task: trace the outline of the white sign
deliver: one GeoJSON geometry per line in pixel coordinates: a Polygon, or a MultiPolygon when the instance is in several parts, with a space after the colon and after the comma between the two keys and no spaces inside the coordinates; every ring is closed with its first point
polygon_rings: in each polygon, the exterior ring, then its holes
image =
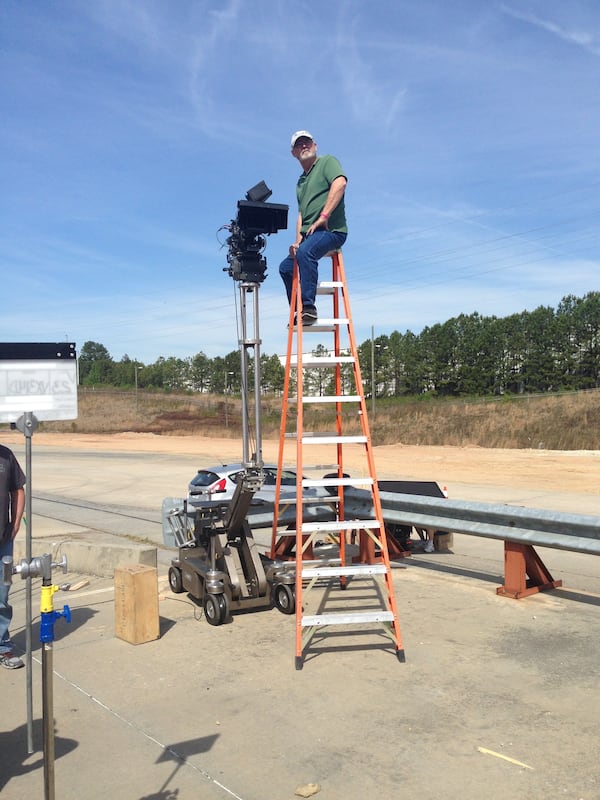
{"type": "Polygon", "coordinates": [[[45,359],[0,360],[0,422],[16,422],[23,413],[31,411],[40,421],[77,419],[77,360],[45,359]]]}

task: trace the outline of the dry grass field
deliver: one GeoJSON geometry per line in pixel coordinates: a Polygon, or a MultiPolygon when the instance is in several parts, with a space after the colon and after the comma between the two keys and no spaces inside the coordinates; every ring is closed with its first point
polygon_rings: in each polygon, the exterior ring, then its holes
{"type": "MultiPolygon", "coordinates": [[[[407,401],[377,400],[374,415],[369,401],[371,433],[376,446],[393,444],[521,449],[577,450],[600,450],[600,390],[588,392],[486,401],[433,400],[407,401]]],[[[172,436],[181,436],[239,438],[241,429],[241,401],[235,396],[157,394],[142,392],[86,391],[80,394],[77,421],[44,423],[41,430],[74,433],[112,434],[127,431],[172,436]]],[[[263,435],[267,438],[278,437],[281,417],[280,398],[263,398],[263,435]]],[[[335,424],[332,409],[318,407],[305,410],[305,428],[312,430],[331,430],[335,424]]],[[[358,418],[355,413],[344,421],[344,431],[358,430],[358,418]]],[[[290,416],[289,429],[294,428],[294,421],[290,416]]]]}

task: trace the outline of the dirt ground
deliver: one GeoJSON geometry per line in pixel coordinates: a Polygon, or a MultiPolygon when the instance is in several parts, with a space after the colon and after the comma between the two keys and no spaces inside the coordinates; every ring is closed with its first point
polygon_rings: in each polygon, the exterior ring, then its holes
{"type": "MultiPolygon", "coordinates": [[[[475,447],[450,447],[412,446],[398,444],[374,447],[378,479],[432,480],[447,488],[452,498],[493,502],[521,502],[525,505],[535,505],[538,497],[544,495],[543,506],[551,507],[555,497],[554,509],[600,515],[600,451],[574,451],[487,449],[475,447]]],[[[32,441],[38,446],[119,452],[144,452],[156,454],[195,456],[198,467],[241,460],[241,440],[224,438],[176,437],[128,432],[111,435],[36,433],[32,441]]],[[[364,472],[364,449],[361,444],[353,455],[350,445],[346,449],[344,466],[353,476],[364,472]]],[[[278,441],[268,440],[263,443],[263,456],[266,461],[277,461],[278,441]]],[[[17,432],[7,432],[1,437],[6,444],[23,445],[23,435],[17,432]]],[[[315,447],[311,452],[316,460],[327,461],[328,453],[325,447],[315,447]]],[[[286,447],[286,463],[295,463],[291,441],[286,447]]]]}
{"type": "MultiPolygon", "coordinates": [[[[532,488],[560,488],[566,491],[590,493],[600,497],[600,451],[572,451],[489,449],[474,447],[438,447],[395,444],[375,447],[376,466],[379,478],[390,478],[424,480],[434,479],[439,482],[482,483],[498,486],[526,485],[532,488]]],[[[153,434],[127,432],[110,435],[36,433],[33,440],[36,445],[118,451],[195,455],[199,458],[215,463],[240,460],[241,443],[238,439],[160,436],[153,434]]],[[[264,460],[276,461],[278,442],[273,440],[263,442],[264,460]]],[[[1,437],[9,444],[10,440],[23,441],[21,433],[7,432],[1,437]]],[[[358,455],[349,459],[348,468],[353,469],[353,460],[362,468],[363,457],[358,455]]]]}

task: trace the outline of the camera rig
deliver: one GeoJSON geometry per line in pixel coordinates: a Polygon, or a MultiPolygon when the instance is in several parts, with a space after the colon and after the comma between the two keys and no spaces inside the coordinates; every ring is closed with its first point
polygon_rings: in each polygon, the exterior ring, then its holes
{"type": "Polygon", "coordinates": [[[260,284],[266,277],[266,259],[263,254],[266,244],[266,236],[287,228],[288,205],[264,202],[273,194],[262,180],[246,193],[246,199],[238,201],[236,217],[227,228],[230,232],[227,242],[228,248],[227,261],[229,266],[225,269],[234,280],[260,284]]]}
{"type": "Polygon", "coordinates": [[[260,554],[247,520],[247,512],[264,479],[261,434],[261,371],[259,317],[259,288],[266,276],[266,259],[262,253],[266,246],[266,236],[287,227],[288,206],[265,202],[272,192],[263,181],[248,191],[245,200],[238,201],[237,218],[223,228],[229,231],[226,272],[238,283],[240,296],[238,330],[241,364],[241,382],[243,465],[233,496],[229,502],[207,499],[189,510],[185,501],[182,509],[167,510],[166,520],[179,547],[179,557],[172,559],[168,580],[175,593],[186,591],[203,603],[207,621],[212,625],[220,625],[227,619],[231,610],[269,607],[273,601],[283,613],[294,613],[292,588],[295,578],[285,565],[277,563],[260,554]],[[250,397],[254,400],[255,448],[250,448],[250,397]],[[254,391],[249,386],[251,357],[253,364],[254,391]]]}

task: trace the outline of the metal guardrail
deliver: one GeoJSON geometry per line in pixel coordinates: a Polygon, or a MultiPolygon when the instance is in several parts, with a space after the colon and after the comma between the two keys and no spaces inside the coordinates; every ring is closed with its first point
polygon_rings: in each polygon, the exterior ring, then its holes
{"type": "MultiPolygon", "coordinates": [[[[386,492],[380,492],[383,514],[385,523],[458,533],[535,546],[600,555],[600,517],[503,505],[479,503],[424,496],[386,492]]],[[[373,512],[370,492],[348,486],[344,492],[346,517],[368,518],[373,512]]],[[[252,529],[271,528],[273,520],[273,506],[269,502],[249,507],[247,518],[252,529]]],[[[327,521],[335,519],[332,507],[325,503],[306,507],[305,521],[327,521]]],[[[295,506],[290,506],[278,517],[281,525],[295,525],[295,506]]],[[[183,500],[168,498],[167,507],[183,507],[183,500]]],[[[165,536],[165,543],[175,545],[174,541],[167,541],[165,536]]]]}
{"type": "MultiPolygon", "coordinates": [[[[380,492],[384,520],[388,523],[466,534],[529,545],[600,555],[600,517],[510,506],[459,501],[425,496],[380,492]]],[[[370,493],[350,487],[345,493],[346,512],[351,515],[363,516],[372,510],[370,493]]]]}
{"type": "MultiPolygon", "coordinates": [[[[500,540],[504,545],[504,582],[496,591],[498,595],[520,599],[535,593],[560,587],[563,581],[554,579],[535,550],[535,546],[545,547],[600,556],[600,517],[510,506],[449,500],[432,496],[380,491],[380,495],[384,521],[389,525],[399,525],[452,533],[459,533],[500,540]]],[[[352,528],[352,517],[361,520],[374,517],[371,492],[347,486],[344,490],[344,502],[348,528],[352,528]]],[[[247,518],[251,528],[271,528],[273,519],[273,505],[266,504],[249,508],[247,518]]],[[[324,503],[304,508],[304,519],[315,522],[335,519],[334,506],[324,503]]],[[[163,536],[166,544],[175,544],[173,532],[168,530],[171,497],[163,501],[163,536]]],[[[279,524],[295,527],[295,505],[287,508],[279,518],[279,524]]]]}

